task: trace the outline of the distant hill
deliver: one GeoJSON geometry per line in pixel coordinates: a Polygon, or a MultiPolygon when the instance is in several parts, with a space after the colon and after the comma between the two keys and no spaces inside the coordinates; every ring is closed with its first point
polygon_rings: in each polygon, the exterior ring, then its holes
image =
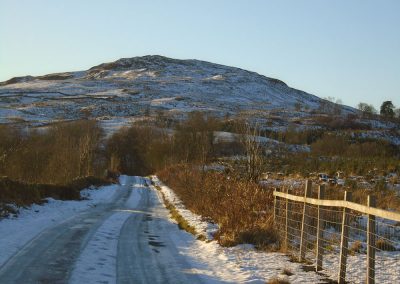
{"type": "MultiPolygon", "coordinates": [[[[323,101],[321,98],[290,87],[280,80],[266,77],[256,73],[237,68],[196,60],[180,60],[159,56],[142,56],[144,57],[125,58],[109,63],[104,63],[85,71],[51,74],[37,77],[29,76],[13,78],[0,84],[0,122],[24,120],[37,123],[63,119],[74,119],[89,117],[102,119],[120,117],[141,116],[146,113],[163,110],[175,115],[179,115],[192,111],[205,111],[220,115],[235,115],[242,112],[264,114],[273,111],[307,112],[318,109],[323,101]]],[[[355,112],[351,107],[339,106],[343,112],[355,112]]]]}

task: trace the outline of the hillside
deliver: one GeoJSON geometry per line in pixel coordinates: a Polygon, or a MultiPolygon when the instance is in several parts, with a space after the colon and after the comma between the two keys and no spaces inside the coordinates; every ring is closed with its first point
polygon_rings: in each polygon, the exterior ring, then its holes
{"type": "MultiPolygon", "coordinates": [[[[289,87],[282,81],[237,68],[225,66],[197,60],[179,60],[158,56],[145,56],[117,60],[116,62],[100,64],[85,71],[61,73],[35,77],[29,76],[14,78],[0,84],[0,122],[23,121],[42,123],[55,120],[74,119],[86,117],[105,119],[120,117],[140,116],[162,110],[178,116],[189,111],[205,111],[223,115],[234,115],[245,112],[262,117],[267,113],[278,112],[284,119],[293,116],[293,111],[304,116],[307,112],[318,109],[324,101],[316,96],[289,87]]],[[[355,111],[351,107],[340,106],[340,109],[347,113],[355,111]]]]}
{"type": "Polygon", "coordinates": [[[356,109],[331,102],[305,92],[290,87],[282,81],[242,69],[196,60],[179,60],[155,55],[120,59],[114,62],[100,64],[85,71],[58,73],[35,77],[31,76],[17,77],[0,83],[0,123],[9,123],[33,126],[41,126],[56,121],[83,119],[91,118],[101,121],[106,130],[112,130],[138,119],[160,117],[176,120],[183,118],[187,113],[195,111],[207,112],[220,117],[244,117],[253,121],[267,131],[286,131],[289,125],[296,130],[340,128],[363,129],[362,135],[366,138],[382,138],[398,145],[400,144],[400,133],[389,131],[397,128],[396,124],[375,118],[362,118],[356,109]]]}

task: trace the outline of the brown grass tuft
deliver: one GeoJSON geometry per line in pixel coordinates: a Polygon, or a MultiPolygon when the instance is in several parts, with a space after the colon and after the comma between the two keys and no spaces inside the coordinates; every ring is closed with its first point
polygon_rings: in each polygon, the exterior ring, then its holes
{"type": "Polygon", "coordinates": [[[361,253],[363,248],[362,245],[363,244],[359,241],[355,241],[351,246],[350,249],[350,253],[354,255],[356,253],[361,253]]]}
{"type": "Polygon", "coordinates": [[[292,276],[294,274],[290,269],[286,268],[283,270],[283,274],[287,275],[288,276],[292,276]]]}
{"type": "Polygon", "coordinates": [[[396,251],[396,247],[394,247],[389,241],[382,239],[380,239],[376,241],[376,248],[383,251],[396,251]]]}
{"type": "Polygon", "coordinates": [[[266,283],[269,284],[289,284],[291,283],[287,280],[278,278],[274,278],[270,280],[266,283]]]}

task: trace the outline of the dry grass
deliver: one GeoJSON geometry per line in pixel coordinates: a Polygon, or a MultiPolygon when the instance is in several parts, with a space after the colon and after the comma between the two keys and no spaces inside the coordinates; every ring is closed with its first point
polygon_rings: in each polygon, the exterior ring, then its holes
{"type": "Polygon", "coordinates": [[[353,256],[356,253],[361,253],[363,248],[361,242],[357,240],[358,241],[356,241],[351,245],[350,250],[350,252],[353,256]]]}
{"type": "Polygon", "coordinates": [[[382,239],[380,239],[376,241],[376,248],[383,251],[396,251],[396,249],[391,243],[386,240],[382,239]]]}
{"type": "MultiPolygon", "coordinates": [[[[176,221],[179,228],[179,229],[184,230],[189,233],[190,233],[195,236],[197,235],[197,232],[195,228],[188,223],[178,211],[174,205],[167,200],[162,192],[158,186],[156,186],[157,190],[159,190],[160,191],[162,195],[163,201],[166,207],[170,212],[171,218],[175,220],[176,221]]],[[[199,234],[198,239],[201,240],[205,240],[205,236],[199,234]]]]}
{"type": "Polygon", "coordinates": [[[291,283],[287,280],[278,278],[274,278],[270,280],[266,283],[269,284],[289,284],[291,283]]]}
{"type": "Polygon", "coordinates": [[[286,268],[283,270],[283,274],[287,275],[288,276],[292,276],[294,274],[290,269],[286,268]]]}
{"type": "Polygon", "coordinates": [[[272,215],[273,201],[272,190],[260,188],[256,183],[245,182],[227,177],[223,174],[214,172],[204,173],[197,169],[199,167],[181,166],[175,166],[157,173],[160,179],[173,189],[184,203],[186,207],[195,213],[215,221],[219,226],[219,232],[214,236],[220,244],[226,246],[232,246],[241,243],[250,243],[261,249],[271,249],[277,242],[278,236],[274,228],[272,215]]]}

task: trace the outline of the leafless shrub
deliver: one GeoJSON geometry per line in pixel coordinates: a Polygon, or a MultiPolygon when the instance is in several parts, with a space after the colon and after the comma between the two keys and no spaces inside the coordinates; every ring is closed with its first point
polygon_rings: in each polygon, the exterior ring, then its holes
{"type": "Polygon", "coordinates": [[[262,172],[262,166],[264,161],[263,156],[261,143],[260,138],[261,134],[259,129],[257,125],[253,127],[248,123],[244,122],[239,126],[239,132],[243,133],[240,137],[240,141],[245,149],[246,161],[246,169],[247,179],[250,181],[257,181],[259,177],[262,172]]]}

